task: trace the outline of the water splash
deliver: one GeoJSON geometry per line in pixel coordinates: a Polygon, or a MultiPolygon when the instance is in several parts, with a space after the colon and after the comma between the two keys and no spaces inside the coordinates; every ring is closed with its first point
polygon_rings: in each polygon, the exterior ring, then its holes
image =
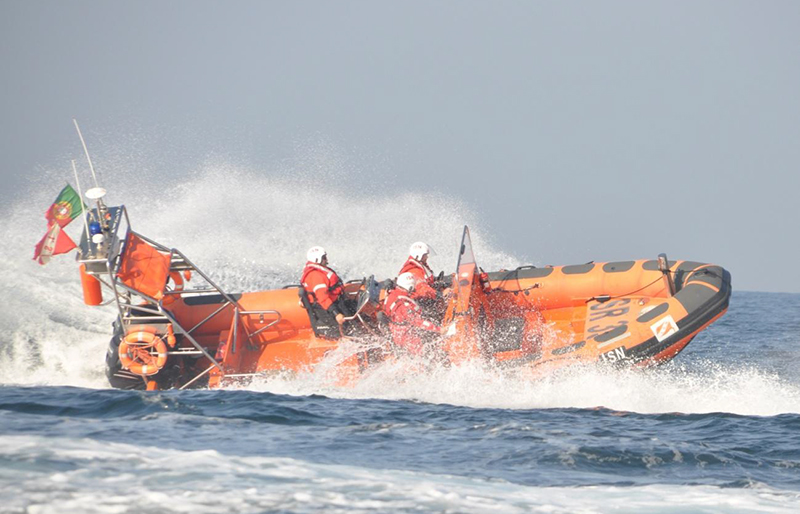
{"type": "MultiPolygon", "coordinates": [[[[517,259],[494,249],[472,212],[456,199],[441,195],[408,191],[400,194],[368,187],[353,191],[340,184],[341,173],[334,161],[331,172],[321,178],[318,154],[309,171],[299,172],[293,166],[264,171],[225,163],[212,163],[169,180],[152,173],[137,174],[120,162],[121,169],[108,179],[108,205],[127,204],[134,229],[168,246],[179,248],[229,292],[266,289],[298,282],[308,247],[319,244],[327,248],[333,265],[344,279],[357,279],[373,274],[381,278],[394,277],[407,256],[408,245],[423,239],[439,250],[431,265],[453,272],[463,224],[472,225],[476,248],[487,268],[517,266],[517,259]]],[[[6,301],[0,317],[0,376],[3,383],[67,385],[107,387],[102,368],[115,312],[114,307],[90,308],[82,304],[79,277],[72,255],[55,257],[45,268],[31,260],[34,245],[45,229],[44,212],[58,191],[63,175],[60,169],[49,174],[26,197],[7,206],[0,214],[6,221],[0,230],[4,245],[0,250],[0,293],[6,301]]],[[[66,228],[75,241],[80,237],[80,219],[66,228]]]]}
{"type": "Polygon", "coordinates": [[[326,365],[300,376],[275,376],[253,380],[248,389],[294,395],[323,394],[334,397],[359,399],[374,398],[395,400],[408,399],[432,403],[482,408],[534,409],[567,408],[606,408],[619,411],[643,413],[700,413],[725,412],[746,415],[770,416],[786,413],[800,413],[800,387],[775,375],[753,367],[729,366],[708,362],[689,370],[674,364],[648,369],[619,369],[596,365],[576,365],[542,376],[523,371],[514,372],[475,361],[449,367],[437,366],[420,373],[426,367],[412,361],[403,360],[388,362],[377,366],[360,380],[343,387],[340,378],[326,365]]]}
{"type": "MultiPolygon", "coordinates": [[[[444,195],[409,191],[399,194],[371,185],[352,190],[335,162],[328,174],[319,174],[320,158],[316,155],[302,174],[294,164],[265,171],[227,163],[212,163],[172,179],[155,179],[154,173],[134,174],[132,168],[109,177],[109,204],[127,203],[134,228],[169,246],[179,248],[225,288],[233,291],[258,290],[297,282],[307,247],[319,243],[327,248],[334,266],[347,280],[371,274],[387,278],[397,273],[410,243],[421,238],[434,246],[439,254],[431,261],[436,269],[454,270],[462,225],[470,224],[477,260],[486,269],[517,266],[519,260],[493,247],[487,231],[473,212],[456,199],[444,195]]],[[[250,388],[295,394],[320,393],[338,397],[406,399],[480,407],[520,408],[605,407],[622,411],[651,412],[727,412],[762,415],[800,411],[800,389],[795,381],[789,382],[756,366],[706,364],[688,370],[676,366],[644,371],[614,371],[594,367],[566,370],[540,380],[474,363],[414,376],[400,363],[383,365],[354,386],[339,387],[323,367],[317,373],[299,377],[276,377],[256,381],[250,388]]],[[[5,303],[0,315],[0,379],[5,384],[48,384],[106,388],[103,361],[115,313],[113,307],[89,308],[82,304],[77,269],[70,256],[57,257],[45,268],[31,261],[32,247],[44,231],[43,211],[51,202],[60,182],[48,179],[41,186],[0,212],[5,221],[0,229],[0,291],[5,303]]],[[[76,221],[67,230],[77,239],[81,228],[76,221]]]]}

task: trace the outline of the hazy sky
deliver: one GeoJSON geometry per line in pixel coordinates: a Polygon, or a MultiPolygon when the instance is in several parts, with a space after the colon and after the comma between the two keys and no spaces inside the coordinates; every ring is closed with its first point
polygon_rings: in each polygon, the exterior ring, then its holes
{"type": "Polygon", "coordinates": [[[415,2],[173,2],[57,2],[0,0],[0,187],[25,189],[27,177],[76,154],[71,119],[76,116],[97,145],[148,147],[164,163],[223,155],[254,166],[265,166],[294,152],[299,141],[321,141],[366,168],[362,172],[381,187],[448,193],[478,211],[501,248],[542,265],[655,257],[660,251],[677,258],[716,262],[732,271],[735,289],[800,292],[798,208],[800,147],[800,1],[573,2],[491,1],[415,2]]]}

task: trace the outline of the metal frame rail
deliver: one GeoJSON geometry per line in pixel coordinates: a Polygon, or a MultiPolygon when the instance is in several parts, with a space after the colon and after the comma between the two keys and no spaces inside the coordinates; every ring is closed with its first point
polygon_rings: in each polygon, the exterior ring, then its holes
{"type": "MultiPolygon", "coordinates": [[[[243,325],[246,336],[246,344],[251,348],[251,339],[281,321],[282,317],[279,311],[272,310],[254,311],[243,310],[236,300],[218,285],[181,252],[174,248],[168,248],[152,239],[137,232],[131,228],[127,210],[124,205],[117,208],[122,210],[127,228],[123,239],[118,237],[119,223],[113,227],[110,240],[96,247],[92,253],[92,242],[86,239],[86,252],[80,255],[79,262],[86,264],[103,265],[103,272],[94,271],[89,272],[101,281],[101,283],[112,290],[122,326],[123,331],[136,322],[163,323],[170,323],[177,335],[181,334],[196,350],[174,350],[167,353],[171,355],[203,355],[213,364],[182,385],[179,389],[184,389],[210,372],[215,367],[224,374],[223,366],[193,336],[194,332],[230,306],[234,307],[234,334],[232,352],[236,352],[239,340],[238,327],[242,315],[256,315],[275,314],[277,318],[251,334],[243,325]],[[132,233],[163,253],[169,253],[170,261],[169,273],[188,270],[197,273],[210,287],[203,289],[193,289],[182,291],[164,291],[165,296],[189,296],[220,295],[224,300],[221,306],[194,326],[188,329],[181,324],[164,305],[164,298],[159,300],[127,286],[119,280],[117,275],[122,262],[122,256],[127,249],[127,240],[132,233]],[[144,299],[148,305],[134,305],[131,301],[134,295],[144,299]],[[93,257],[97,252],[107,254],[103,257],[93,257]],[[145,315],[136,315],[137,312],[145,315]]],[[[89,214],[100,218],[100,212],[94,208],[89,214]]],[[[148,378],[142,377],[145,382],[148,378]]]]}

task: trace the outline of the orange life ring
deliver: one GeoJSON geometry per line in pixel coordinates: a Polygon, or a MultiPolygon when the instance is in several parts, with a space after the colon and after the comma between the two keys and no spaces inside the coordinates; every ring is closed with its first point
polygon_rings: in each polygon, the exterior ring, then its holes
{"type": "Polygon", "coordinates": [[[148,376],[158,373],[165,365],[168,357],[167,344],[157,335],[152,327],[142,327],[129,332],[120,343],[118,353],[122,367],[137,375],[148,376]]]}
{"type": "MultiPolygon", "coordinates": [[[[176,271],[169,273],[169,280],[172,280],[173,286],[172,291],[184,291],[184,280],[189,281],[192,275],[190,270],[184,270],[183,273],[176,271]]],[[[164,305],[168,305],[174,302],[176,296],[172,295],[165,295],[162,300],[164,305]]]]}
{"type": "Polygon", "coordinates": [[[169,277],[173,283],[172,291],[182,291],[184,288],[184,281],[183,276],[178,272],[177,271],[169,273],[169,277]]]}

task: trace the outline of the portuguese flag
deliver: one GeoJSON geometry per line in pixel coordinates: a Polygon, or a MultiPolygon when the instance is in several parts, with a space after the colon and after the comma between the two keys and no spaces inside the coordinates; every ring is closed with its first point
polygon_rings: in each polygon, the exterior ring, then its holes
{"type": "Polygon", "coordinates": [[[79,195],[68,183],[45,214],[48,224],[47,232],[35,247],[35,254],[33,258],[43,265],[47,263],[53,255],[66,253],[76,248],[76,244],[62,229],[81,214],[81,200],[79,195]]]}
{"type": "Polygon", "coordinates": [[[72,220],[81,214],[81,199],[77,192],[68,183],[59,194],[55,201],[46,212],[46,218],[48,222],[48,227],[54,223],[58,223],[62,228],[69,224],[72,220]]]}

